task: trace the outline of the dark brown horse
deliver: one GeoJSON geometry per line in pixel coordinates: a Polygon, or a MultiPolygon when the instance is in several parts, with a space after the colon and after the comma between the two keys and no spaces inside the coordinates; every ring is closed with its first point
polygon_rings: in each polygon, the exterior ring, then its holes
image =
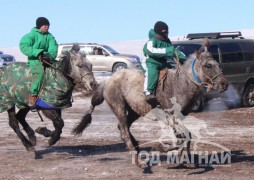
{"type": "MultiPolygon", "coordinates": [[[[81,134],[85,128],[91,121],[91,114],[96,106],[102,103],[104,99],[106,100],[119,121],[119,125],[118,125],[121,135],[122,140],[125,142],[130,151],[136,151],[137,153],[135,161],[138,165],[138,157],[139,147],[138,143],[133,136],[130,131],[131,124],[141,116],[145,116],[152,108],[152,106],[146,102],[144,93],[143,92],[143,87],[144,77],[141,71],[128,69],[119,71],[107,80],[99,85],[97,92],[93,95],[91,103],[91,108],[78,125],[74,128],[73,133],[77,135],[81,134]]],[[[205,51],[201,53],[197,52],[188,58],[188,59],[181,67],[180,63],[176,71],[168,70],[167,75],[162,84],[157,86],[156,97],[163,109],[171,109],[173,104],[169,98],[175,97],[177,103],[182,107],[181,112],[185,114],[189,114],[194,97],[200,93],[199,88],[213,89],[218,92],[224,92],[228,88],[228,83],[221,71],[221,70],[217,62],[213,58],[211,54],[210,54],[205,47],[205,51]]]]}
{"type": "MultiPolygon", "coordinates": [[[[77,53],[72,50],[61,55],[61,60],[58,62],[54,62],[51,66],[46,68],[42,87],[39,94],[40,102],[46,102],[46,105],[51,105],[45,107],[37,106],[38,110],[42,110],[46,117],[52,120],[55,130],[51,131],[45,128],[37,128],[36,132],[40,133],[46,137],[51,137],[48,141],[49,145],[55,144],[60,138],[64,124],[64,122],[61,116],[61,109],[66,108],[71,106],[72,94],[75,84],[83,86],[84,91],[91,91],[96,88],[96,84],[92,71],[92,65],[86,58],[85,54],[77,53]]],[[[0,112],[7,111],[9,118],[9,124],[20,139],[23,145],[26,147],[27,151],[35,151],[36,139],[34,130],[30,127],[25,118],[30,109],[28,103],[29,88],[31,84],[31,78],[32,78],[29,67],[27,63],[17,62],[4,67],[0,72],[0,112]],[[28,140],[19,127],[19,123],[21,124],[28,136],[28,140]],[[20,109],[16,114],[15,110],[15,106],[20,109]]]]}

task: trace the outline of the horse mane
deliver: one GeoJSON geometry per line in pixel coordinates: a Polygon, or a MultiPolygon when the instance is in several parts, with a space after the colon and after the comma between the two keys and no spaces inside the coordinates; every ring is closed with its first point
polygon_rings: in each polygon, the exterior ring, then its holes
{"type": "Polygon", "coordinates": [[[71,68],[70,61],[71,59],[70,52],[65,52],[61,54],[61,57],[59,61],[57,63],[56,61],[57,68],[63,75],[70,74],[71,68]]]}
{"type": "Polygon", "coordinates": [[[182,66],[184,68],[190,67],[193,61],[196,57],[195,53],[191,54],[190,54],[187,59],[182,66]]]}

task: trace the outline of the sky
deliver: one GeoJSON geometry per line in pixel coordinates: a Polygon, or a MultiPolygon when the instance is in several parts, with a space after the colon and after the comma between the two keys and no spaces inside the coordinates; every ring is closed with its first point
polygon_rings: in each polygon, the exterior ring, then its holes
{"type": "Polygon", "coordinates": [[[167,23],[169,27],[169,37],[188,35],[189,33],[228,31],[243,29],[254,29],[254,0],[158,0],[79,0],[12,0],[0,0],[1,7],[0,24],[0,47],[17,47],[21,38],[33,28],[38,17],[46,17],[50,22],[50,27],[49,32],[55,36],[58,44],[64,43],[83,42],[99,43],[120,42],[138,40],[143,40],[148,38],[148,31],[153,28],[156,21],[163,21],[167,23]]]}

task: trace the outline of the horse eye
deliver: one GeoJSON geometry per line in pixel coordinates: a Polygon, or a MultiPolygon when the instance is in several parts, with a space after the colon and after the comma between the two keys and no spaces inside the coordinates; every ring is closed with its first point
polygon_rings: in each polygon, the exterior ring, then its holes
{"type": "Polygon", "coordinates": [[[77,65],[80,69],[83,68],[84,65],[80,63],[81,64],[77,64],[77,65]]]}
{"type": "Polygon", "coordinates": [[[211,69],[212,67],[212,65],[210,64],[206,64],[205,67],[207,69],[211,69]]]}

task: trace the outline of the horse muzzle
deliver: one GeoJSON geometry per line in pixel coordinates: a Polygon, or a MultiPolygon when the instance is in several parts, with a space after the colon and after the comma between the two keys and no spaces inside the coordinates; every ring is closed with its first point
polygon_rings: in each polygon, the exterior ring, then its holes
{"type": "Polygon", "coordinates": [[[95,79],[88,81],[80,84],[84,87],[85,87],[86,90],[91,91],[95,90],[98,84],[95,79]]]}
{"type": "Polygon", "coordinates": [[[224,76],[220,77],[218,77],[216,81],[215,81],[213,85],[213,89],[220,93],[221,93],[227,90],[228,88],[228,82],[224,76]]]}

